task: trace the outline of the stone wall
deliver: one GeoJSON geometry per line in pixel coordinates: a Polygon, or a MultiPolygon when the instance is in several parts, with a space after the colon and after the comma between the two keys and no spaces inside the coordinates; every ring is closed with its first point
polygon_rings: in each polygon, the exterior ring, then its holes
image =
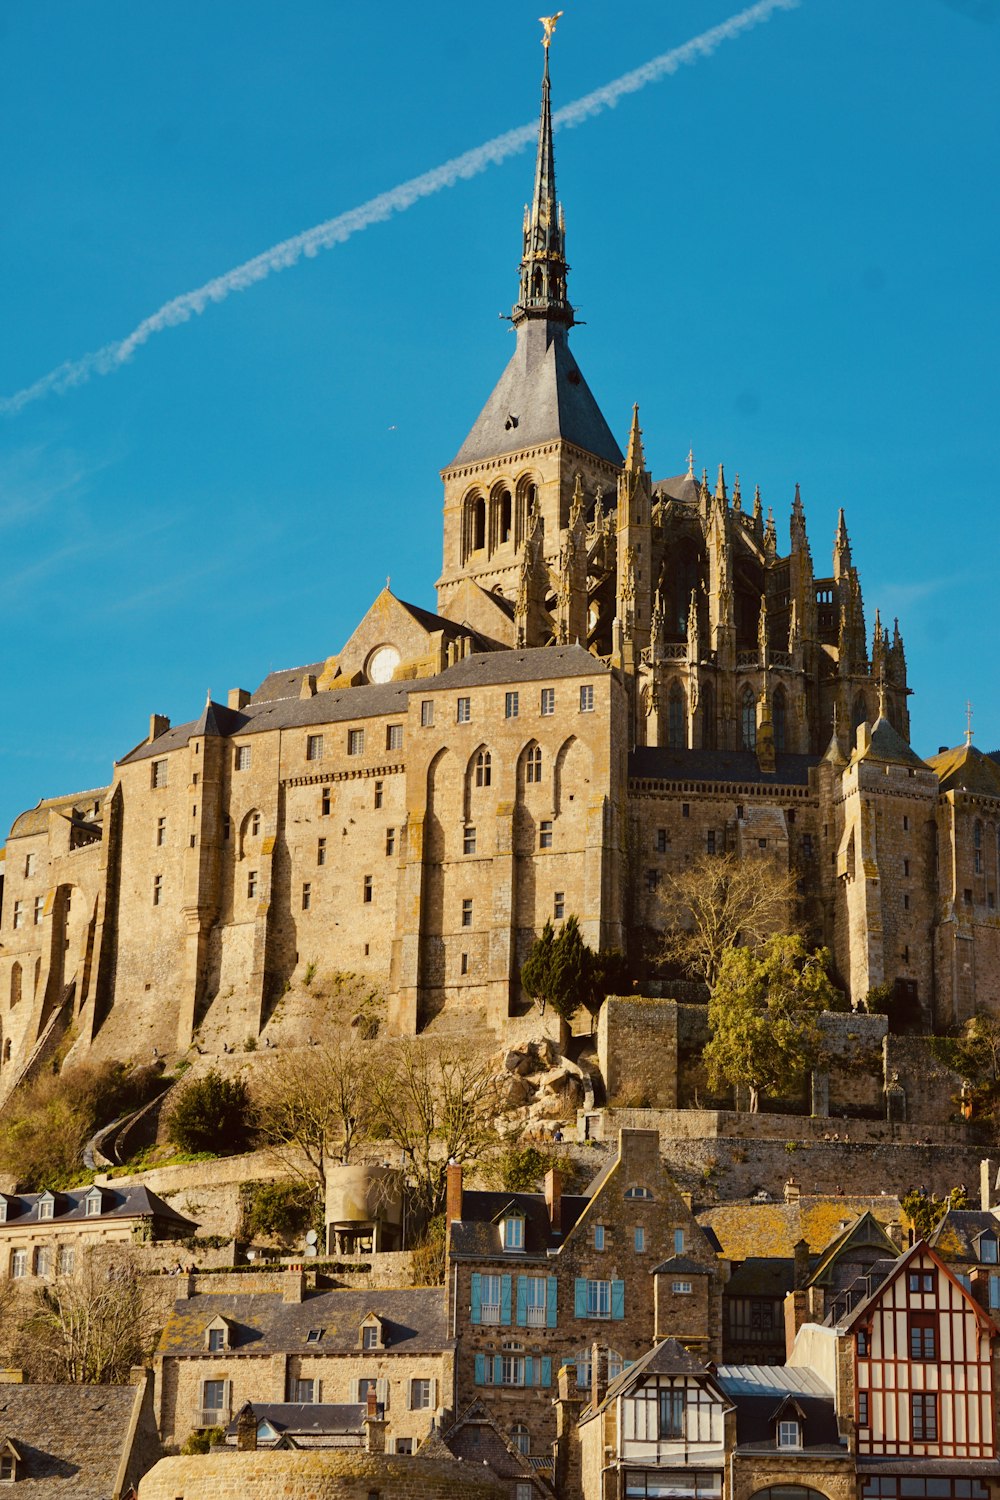
{"type": "Polygon", "coordinates": [[[506,1500],[506,1489],[468,1465],[420,1458],[402,1458],[362,1452],[329,1451],[315,1452],[232,1452],[162,1459],[145,1477],[139,1486],[139,1500],[232,1500],[274,1500],[276,1494],[287,1500],[368,1500],[373,1493],[383,1493],[395,1500],[506,1500]]]}

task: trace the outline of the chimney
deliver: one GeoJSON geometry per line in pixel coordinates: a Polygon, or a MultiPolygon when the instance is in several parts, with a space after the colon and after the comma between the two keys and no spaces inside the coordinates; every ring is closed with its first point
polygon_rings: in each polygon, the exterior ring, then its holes
{"type": "Polygon", "coordinates": [[[800,1187],[793,1175],[788,1178],[784,1185],[784,1199],[787,1204],[799,1203],[800,1195],[800,1187]]]}
{"type": "Polygon", "coordinates": [[[561,1175],[557,1168],[551,1167],[546,1174],[544,1182],[544,1188],[545,1200],[552,1233],[556,1235],[561,1235],[561,1208],[562,1180],[561,1175]]]}
{"type": "Polygon", "coordinates": [[[317,688],[315,674],[303,674],[299,697],[303,699],[310,698],[316,694],[317,688]]]}
{"type": "Polygon", "coordinates": [[[306,1274],[302,1266],[291,1267],[285,1272],[283,1282],[283,1304],[299,1304],[303,1302],[306,1288],[306,1274]]]}
{"type": "Polygon", "coordinates": [[[904,1247],[904,1237],[902,1224],[898,1221],[892,1221],[884,1226],[886,1233],[898,1250],[902,1251],[904,1247]]]}
{"type": "Polygon", "coordinates": [[[811,1255],[808,1243],[805,1238],[801,1238],[793,1247],[794,1267],[794,1284],[797,1289],[805,1287],[809,1279],[811,1255]]]}
{"type": "Polygon", "coordinates": [[[228,707],[232,710],[239,711],[243,709],[250,700],[251,695],[249,691],[241,688],[234,688],[229,690],[227,698],[228,707]]]}
{"type": "Polygon", "coordinates": [[[236,1445],[238,1451],[257,1451],[257,1420],[252,1406],[248,1401],[241,1409],[237,1415],[236,1422],[236,1445]]]}
{"type": "Polygon", "coordinates": [[[864,721],[857,726],[857,737],[856,742],[858,755],[862,755],[866,753],[870,747],[871,741],[871,725],[866,721],[864,721]]]}
{"type": "Polygon", "coordinates": [[[150,717],[149,731],[147,743],[151,743],[167,731],[170,727],[170,718],[164,715],[153,713],[150,717]]]}
{"type": "Polygon", "coordinates": [[[461,1221],[462,1215],[463,1193],[463,1169],[460,1163],[450,1160],[447,1167],[446,1186],[446,1223],[461,1221]]]}
{"type": "Polygon", "coordinates": [[[364,1418],[365,1434],[365,1450],[370,1453],[384,1453],[386,1444],[386,1431],[387,1423],[384,1416],[384,1407],[377,1402],[376,1390],[374,1386],[369,1386],[367,1397],[366,1413],[364,1418]]]}
{"type": "Polygon", "coordinates": [[[604,1399],[607,1392],[608,1382],[608,1349],[595,1342],[592,1347],[591,1390],[591,1404],[595,1410],[604,1399]]]}
{"type": "Polygon", "coordinates": [[[996,1164],[990,1159],[982,1159],[980,1166],[980,1181],[981,1211],[986,1212],[991,1212],[996,1204],[995,1187],[997,1179],[996,1164]]]}

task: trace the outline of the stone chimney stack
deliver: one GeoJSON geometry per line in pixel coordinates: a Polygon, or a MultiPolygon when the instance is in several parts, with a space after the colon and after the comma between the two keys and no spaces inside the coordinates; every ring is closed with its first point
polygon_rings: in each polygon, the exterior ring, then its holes
{"type": "Polygon", "coordinates": [[[238,711],[242,710],[250,700],[251,695],[248,690],[240,688],[233,688],[228,691],[228,696],[227,701],[229,709],[238,711]]]}
{"type": "Polygon", "coordinates": [[[461,1221],[462,1216],[463,1192],[463,1169],[460,1163],[450,1161],[447,1168],[446,1187],[446,1223],[461,1221]]]}
{"type": "Polygon", "coordinates": [[[592,1347],[591,1384],[591,1405],[595,1410],[605,1398],[608,1386],[608,1348],[595,1342],[592,1347]]]}
{"type": "Polygon", "coordinates": [[[150,717],[150,721],[148,739],[147,743],[152,743],[170,728],[170,721],[169,717],[159,714],[153,713],[150,717]]]}
{"type": "Polygon", "coordinates": [[[283,1284],[283,1303],[288,1304],[299,1304],[303,1301],[306,1288],[306,1275],[302,1267],[291,1267],[284,1273],[283,1284]]]}
{"type": "Polygon", "coordinates": [[[561,1209],[562,1179],[559,1171],[554,1167],[547,1172],[544,1182],[544,1193],[552,1234],[561,1235],[561,1209]]]}
{"type": "Polygon", "coordinates": [[[982,1159],[980,1166],[980,1181],[981,1211],[990,1212],[996,1207],[997,1201],[996,1191],[997,1175],[996,1164],[990,1159],[982,1159]]]}
{"type": "Polygon", "coordinates": [[[365,1446],[367,1453],[384,1453],[386,1448],[386,1431],[387,1423],[384,1416],[384,1408],[377,1401],[376,1388],[369,1385],[364,1423],[366,1433],[365,1446]]]}
{"type": "Polygon", "coordinates": [[[248,1401],[237,1414],[236,1423],[237,1451],[256,1451],[258,1446],[257,1437],[257,1420],[252,1406],[248,1401]]]}
{"type": "Polygon", "coordinates": [[[785,1182],[783,1191],[786,1204],[798,1203],[800,1196],[800,1187],[793,1174],[785,1182]]]}

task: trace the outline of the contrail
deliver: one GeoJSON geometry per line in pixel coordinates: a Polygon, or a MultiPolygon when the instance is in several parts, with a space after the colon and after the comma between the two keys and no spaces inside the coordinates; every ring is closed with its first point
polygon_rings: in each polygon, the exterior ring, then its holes
{"type": "MultiPolygon", "coordinates": [[[[175,297],[145,319],[127,337],[57,367],[26,388],[0,400],[0,415],[14,415],[32,402],[52,394],[61,394],[90,380],[93,376],[113,373],[154,335],[204,312],[206,307],[296,264],[304,256],[311,258],[424,199],[520,152],[536,140],[537,119],[493,139],[346,212],[283,241],[198,288],[175,297]]],[[[723,43],[768,20],[776,11],[796,9],[801,0],[761,0],[694,38],[554,112],[553,127],[573,127],[616,105],[620,99],[711,54],[723,43]]]]}

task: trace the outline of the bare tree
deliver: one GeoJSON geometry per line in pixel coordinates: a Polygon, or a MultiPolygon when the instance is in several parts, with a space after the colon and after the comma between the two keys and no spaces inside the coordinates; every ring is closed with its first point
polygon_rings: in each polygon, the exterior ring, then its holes
{"type": "Polygon", "coordinates": [[[132,1253],[126,1249],[101,1250],[96,1248],[82,1252],[78,1272],[37,1286],[20,1329],[23,1350],[33,1377],[54,1382],[90,1384],[127,1383],[131,1366],[141,1363],[150,1356],[156,1335],[156,1321],[140,1270],[132,1253]]]}
{"type": "Polygon", "coordinates": [[[304,1157],[320,1196],[325,1198],[327,1160],[333,1158],[346,1165],[361,1144],[371,1137],[374,1063],[368,1046],[349,1035],[304,1053],[286,1054],[254,1078],[254,1099],[262,1138],[280,1150],[289,1150],[293,1167],[298,1167],[296,1153],[304,1157]]]}
{"type": "Polygon", "coordinates": [[[726,950],[739,946],[756,947],[774,933],[791,934],[799,928],[795,918],[796,874],[780,869],[773,859],[705,855],[665,881],[661,902],[665,929],[660,953],[664,960],[703,981],[713,991],[726,950]]]}
{"type": "Polygon", "coordinates": [[[406,1040],[394,1045],[375,1084],[379,1133],[394,1143],[401,1151],[417,1204],[429,1220],[445,1206],[447,1163],[473,1161],[500,1144],[496,1124],[501,1105],[500,1081],[488,1053],[461,1046],[438,1045],[406,1040]]]}

